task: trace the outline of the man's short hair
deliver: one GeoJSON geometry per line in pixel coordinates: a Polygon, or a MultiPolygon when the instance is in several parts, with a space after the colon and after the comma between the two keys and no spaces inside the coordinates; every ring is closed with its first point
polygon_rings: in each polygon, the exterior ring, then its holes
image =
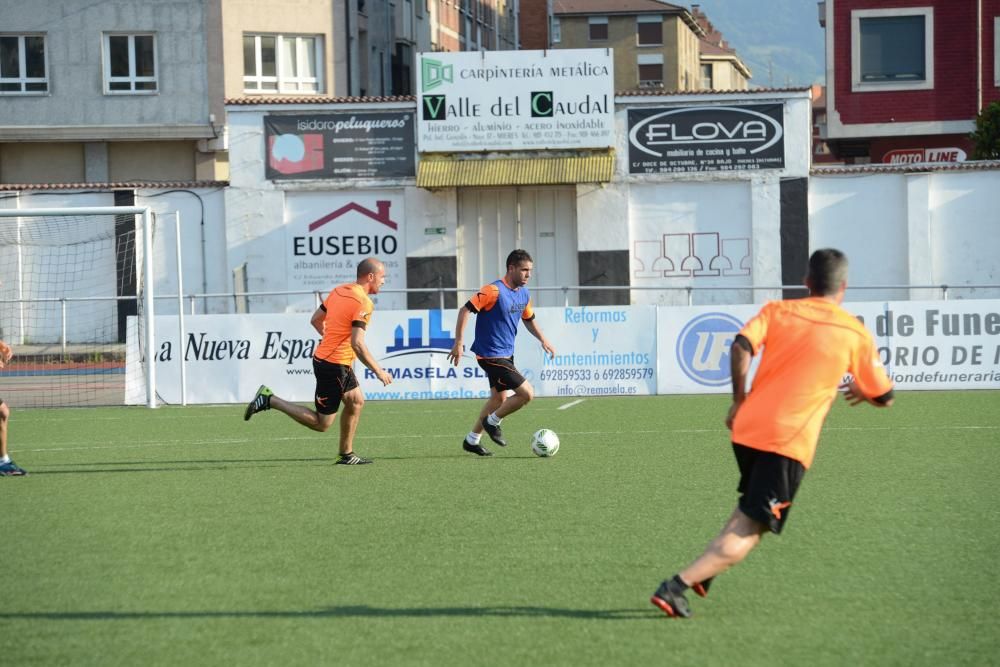
{"type": "Polygon", "coordinates": [[[361,278],[370,273],[377,273],[380,268],[381,268],[382,264],[377,258],[372,257],[362,260],[357,267],[357,278],[361,278]]]}
{"type": "Polygon", "coordinates": [[[837,249],[825,248],[814,251],[809,259],[807,279],[812,293],[821,296],[834,295],[847,280],[848,262],[846,255],[837,249]]]}
{"type": "Polygon", "coordinates": [[[513,266],[516,266],[525,261],[532,262],[534,261],[527,251],[522,249],[515,249],[507,256],[506,265],[507,269],[513,266]]]}

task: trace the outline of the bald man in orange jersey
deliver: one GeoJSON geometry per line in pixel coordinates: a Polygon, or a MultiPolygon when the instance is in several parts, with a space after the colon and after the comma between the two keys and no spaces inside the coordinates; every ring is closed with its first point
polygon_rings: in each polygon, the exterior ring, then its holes
{"type": "Polygon", "coordinates": [[[368,367],[385,386],[393,380],[378,364],[365,345],[365,332],[375,307],[369,296],[378,293],[385,280],[385,267],[377,258],[367,258],[358,264],[356,281],[335,287],[312,316],[311,324],[323,338],[314,353],[313,364],[316,380],[315,411],[282,399],[263,384],[245,410],[244,419],[249,420],[255,413],[274,408],[284,413],[299,423],[317,431],[324,432],[332,426],[340,406],[344,403],[344,414],[341,420],[338,465],[366,465],[372,460],[356,455],[353,450],[353,439],[364,403],[364,394],[353,371],[355,357],[368,367]]]}
{"type": "Polygon", "coordinates": [[[730,348],[733,401],[725,421],[732,434],[732,445],[740,473],[738,505],[718,536],[692,564],[661,584],[650,601],[671,617],[691,615],[685,592],[689,587],[704,598],[714,577],[744,559],[768,530],[778,535],[788,517],[797,488],[814,457],[820,430],[846,372],[854,377],[846,386],[845,397],[852,406],[865,401],[880,408],[893,404],[893,385],[880,361],[873,337],[855,317],[840,307],[846,289],[847,258],[836,249],[822,249],[812,253],[805,282],[810,294],[806,299],[769,302],[743,327],[730,348]],[[764,352],[750,392],[745,389],[751,358],[763,348],[764,352]]]}

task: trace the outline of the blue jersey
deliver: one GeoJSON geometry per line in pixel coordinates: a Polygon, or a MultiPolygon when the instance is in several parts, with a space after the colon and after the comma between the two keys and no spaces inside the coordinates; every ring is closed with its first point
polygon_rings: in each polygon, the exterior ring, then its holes
{"type": "Polygon", "coordinates": [[[481,288],[469,301],[465,306],[477,314],[475,338],[471,349],[477,356],[491,358],[513,356],[514,346],[519,320],[531,320],[534,316],[527,287],[523,286],[515,290],[510,287],[502,278],[481,288]]]}

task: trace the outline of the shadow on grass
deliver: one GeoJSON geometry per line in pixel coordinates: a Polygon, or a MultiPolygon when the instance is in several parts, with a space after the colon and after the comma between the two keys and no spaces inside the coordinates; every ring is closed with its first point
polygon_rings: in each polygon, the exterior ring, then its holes
{"type": "MultiPolygon", "coordinates": [[[[204,470],[224,470],[232,468],[239,469],[253,467],[281,467],[280,464],[295,463],[303,463],[333,465],[337,458],[333,457],[309,457],[301,458],[245,459],[215,460],[198,460],[91,462],[56,464],[51,469],[32,467],[30,471],[31,476],[38,475],[112,473],[169,472],[180,472],[204,470]]],[[[475,457],[462,452],[455,454],[425,454],[410,456],[378,456],[373,460],[399,461],[425,459],[455,459],[466,458],[476,460],[483,457],[475,457]]],[[[534,455],[509,455],[488,458],[494,461],[536,459],[534,455]]]]}
{"type": "Polygon", "coordinates": [[[304,463],[332,465],[335,459],[327,457],[313,458],[211,460],[169,461],[96,462],[57,464],[58,469],[31,467],[30,476],[55,475],[79,475],[99,473],[134,473],[167,472],[213,471],[259,467],[281,467],[288,463],[304,463]]]}
{"type": "Polygon", "coordinates": [[[417,618],[436,617],[565,618],[591,620],[662,620],[663,614],[653,609],[575,609],[529,606],[440,607],[386,608],[363,605],[346,605],[313,610],[289,611],[266,610],[258,611],[146,611],[128,612],[106,611],[64,612],[0,612],[0,619],[9,620],[89,621],[124,620],[257,618],[267,619],[330,618],[417,618]]]}

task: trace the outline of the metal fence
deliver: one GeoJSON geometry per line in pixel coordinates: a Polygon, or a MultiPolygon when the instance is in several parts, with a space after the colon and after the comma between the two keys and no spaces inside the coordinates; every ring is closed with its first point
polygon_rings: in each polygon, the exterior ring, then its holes
{"type": "MultiPolygon", "coordinates": [[[[682,295],[682,302],[675,305],[695,305],[695,295],[699,293],[745,293],[746,298],[728,301],[729,305],[753,303],[755,293],[771,293],[777,298],[805,296],[808,291],[802,284],[797,285],[712,287],[692,286],[679,287],[615,286],[529,286],[532,293],[555,293],[561,295],[561,306],[566,307],[574,305],[571,297],[583,292],[646,292],[682,295]]],[[[254,312],[250,300],[264,298],[313,296],[318,307],[328,292],[300,290],[295,291],[275,291],[192,294],[183,296],[187,314],[198,314],[210,312],[254,312]],[[222,300],[225,307],[209,309],[207,303],[222,300]]],[[[1000,298],[1000,284],[952,285],[908,285],[869,285],[848,287],[848,300],[864,300],[853,297],[876,291],[894,291],[899,293],[893,300],[913,300],[913,292],[921,290],[920,299],[979,298],[1000,298]],[[989,294],[975,294],[976,290],[991,290],[989,294]]],[[[447,296],[453,296],[454,302],[463,302],[467,296],[475,293],[478,287],[453,287],[382,289],[379,294],[414,294],[431,295],[434,306],[443,310],[449,308],[447,296]]],[[[157,295],[156,299],[178,299],[177,295],[157,295]]]]}

